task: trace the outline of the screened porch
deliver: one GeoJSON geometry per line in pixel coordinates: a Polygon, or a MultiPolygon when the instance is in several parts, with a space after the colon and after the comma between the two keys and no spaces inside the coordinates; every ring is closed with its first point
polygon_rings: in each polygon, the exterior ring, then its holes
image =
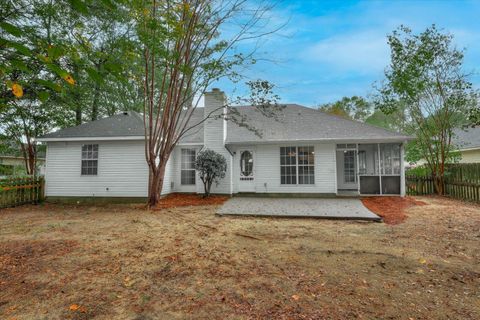
{"type": "Polygon", "coordinates": [[[337,194],[385,195],[399,195],[403,194],[402,182],[403,178],[402,174],[403,170],[403,147],[401,143],[373,143],[368,144],[337,144],[336,148],[337,174],[337,194]]]}

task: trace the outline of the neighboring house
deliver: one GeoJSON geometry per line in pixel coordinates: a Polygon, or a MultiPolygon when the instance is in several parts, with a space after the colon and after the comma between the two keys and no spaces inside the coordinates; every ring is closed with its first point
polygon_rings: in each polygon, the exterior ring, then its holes
{"type": "Polygon", "coordinates": [[[459,162],[464,163],[480,163],[480,126],[473,128],[461,129],[457,129],[454,131],[454,135],[452,143],[459,149],[456,149],[460,152],[461,158],[459,162]]]}
{"type": "MultiPolygon", "coordinates": [[[[19,173],[24,173],[25,171],[25,157],[6,155],[0,155],[0,165],[4,167],[8,167],[10,169],[8,170],[4,170],[9,172],[9,175],[15,175],[19,173]]],[[[45,159],[43,158],[37,158],[37,167],[39,170],[39,174],[44,174],[45,168],[45,159]]],[[[0,175],[2,175],[1,171],[0,175]]]]}
{"type": "MultiPolygon", "coordinates": [[[[168,162],[162,194],[174,192],[203,193],[203,186],[194,169],[194,160],[199,151],[206,148],[214,150],[226,156],[228,166],[225,178],[217,185],[212,186],[212,192],[224,194],[251,193],[330,195],[353,194],[404,194],[404,176],[403,147],[409,136],[327,114],[317,110],[289,103],[274,118],[265,116],[252,106],[235,107],[238,112],[249,119],[249,124],[261,132],[260,136],[227,120],[209,118],[178,143],[168,162]]],[[[147,197],[148,169],[145,159],[143,119],[140,114],[133,112],[124,113],[62,130],[46,135],[39,140],[47,143],[46,170],[46,196],[51,197],[147,197]]],[[[220,112],[225,112],[225,95],[217,88],[205,94],[205,107],[196,109],[190,124],[200,123],[205,115],[220,108],[220,112]]]]}

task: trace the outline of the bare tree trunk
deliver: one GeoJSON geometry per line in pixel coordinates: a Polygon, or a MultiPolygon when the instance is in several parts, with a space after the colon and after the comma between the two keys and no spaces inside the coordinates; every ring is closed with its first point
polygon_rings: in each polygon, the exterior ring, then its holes
{"type": "Polygon", "coordinates": [[[202,179],[202,181],[204,185],[204,193],[203,198],[204,198],[208,197],[209,193],[208,182],[207,180],[202,179]]]}
{"type": "Polygon", "coordinates": [[[75,111],[75,124],[78,125],[82,124],[82,110],[80,105],[77,105],[75,111]]]}
{"type": "Polygon", "coordinates": [[[91,120],[93,121],[97,120],[98,116],[98,103],[99,99],[100,89],[98,84],[95,84],[94,98],[93,99],[91,111],[91,120]]]}
{"type": "Polygon", "coordinates": [[[161,159],[158,165],[153,164],[153,166],[149,164],[149,175],[148,198],[148,207],[151,208],[155,207],[159,202],[161,197],[161,193],[163,188],[164,176],[165,175],[167,160],[161,159]]]}

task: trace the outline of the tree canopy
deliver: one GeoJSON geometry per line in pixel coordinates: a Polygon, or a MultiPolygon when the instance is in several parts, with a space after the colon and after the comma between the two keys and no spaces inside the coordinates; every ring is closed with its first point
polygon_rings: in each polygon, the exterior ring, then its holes
{"type": "Polygon", "coordinates": [[[390,66],[385,73],[385,81],[378,91],[375,101],[376,107],[386,114],[391,114],[397,112],[403,108],[406,115],[411,123],[410,128],[417,138],[413,144],[417,152],[428,164],[435,179],[436,190],[442,195],[445,165],[455,159],[455,147],[452,143],[453,130],[458,127],[471,124],[472,116],[469,120],[466,115],[476,114],[478,110],[478,92],[474,90],[467,74],[462,68],[464,53],[454,45],[452,35],[438,30],[435,25],[418,34],[414,34],[409,28],[401,27],[388,36],[388,41],[391,51],[391,61],[390,66]]]}

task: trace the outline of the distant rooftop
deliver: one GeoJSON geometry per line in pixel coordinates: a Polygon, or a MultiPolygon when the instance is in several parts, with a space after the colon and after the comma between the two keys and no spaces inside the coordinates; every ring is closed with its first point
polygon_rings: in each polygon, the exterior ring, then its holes
{"type": "Polygon", "coordinates": [[[454,130],[454,136],[452,140],[454,145],[459,149],[463,149],[480,148],[480,126],[473,128],[469,128],[463,129],[459,128],[454,130]]]}

